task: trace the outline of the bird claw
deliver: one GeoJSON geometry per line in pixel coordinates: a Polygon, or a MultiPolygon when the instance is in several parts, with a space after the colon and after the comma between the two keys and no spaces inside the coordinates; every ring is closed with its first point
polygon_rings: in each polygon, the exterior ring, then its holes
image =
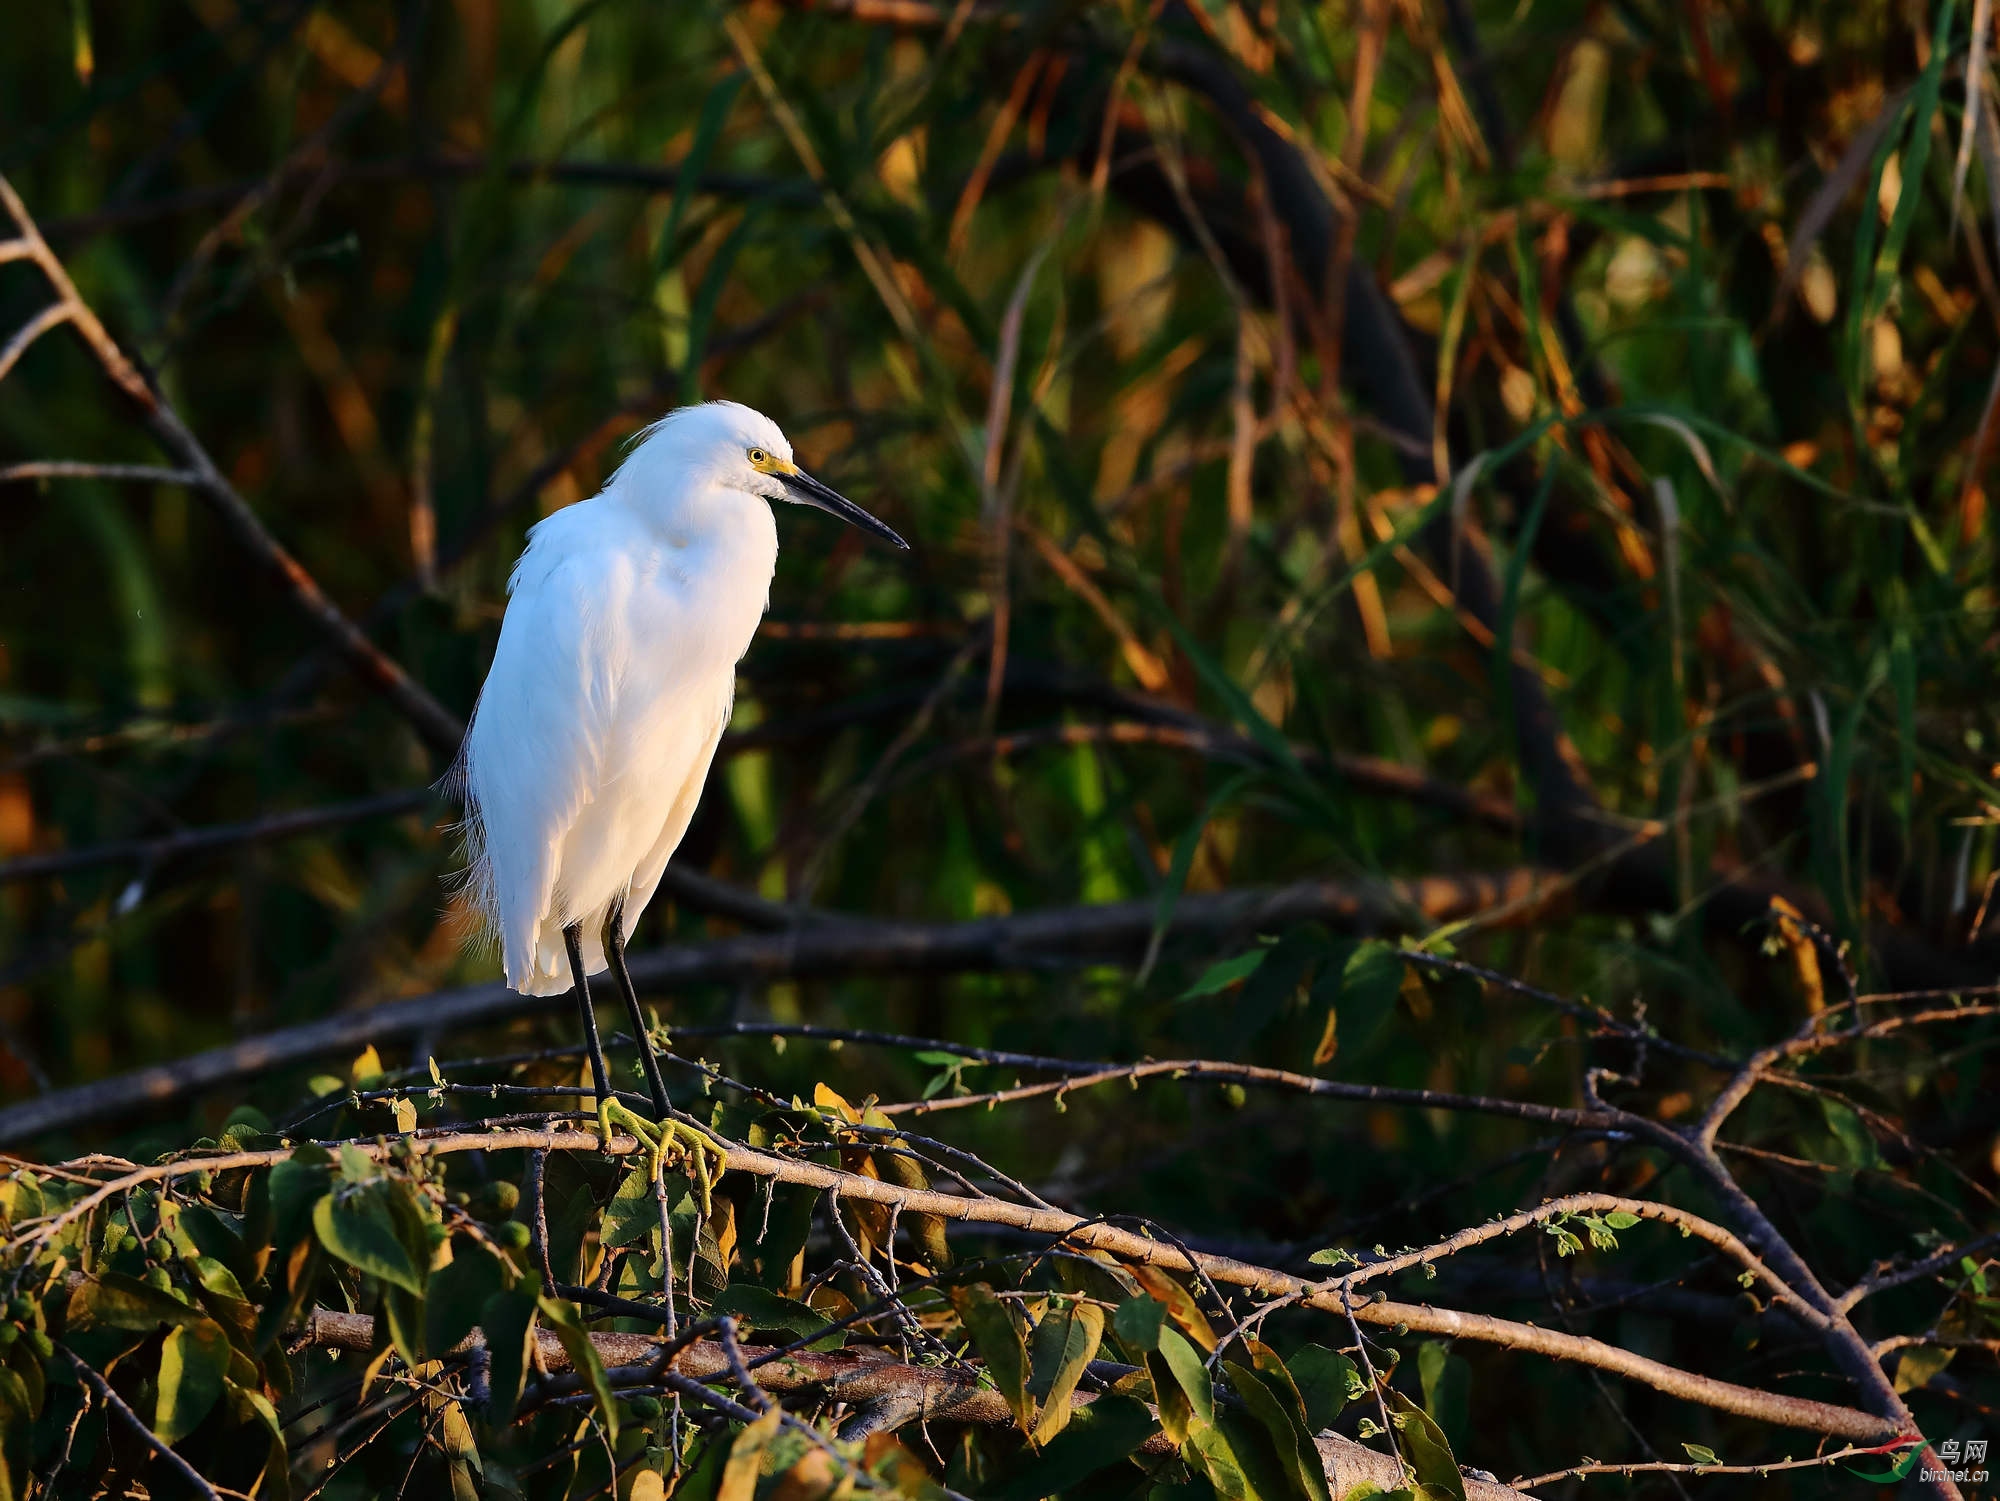
{"type": "Polygon", "coordinates": [[[726,1148],[714,1137],[700,1127],[672,1119],[656,1123],[639,1116],[614,1097],[600,1102],[597,1121],[606,1150],[619,1128],[633,1136],[646,1156],[649,1179],[657,1183],[665,1166],[686,1163],[696,1185],[704,1219],[711,1213],[713,1188],[726,1168],[726,1148]]]}

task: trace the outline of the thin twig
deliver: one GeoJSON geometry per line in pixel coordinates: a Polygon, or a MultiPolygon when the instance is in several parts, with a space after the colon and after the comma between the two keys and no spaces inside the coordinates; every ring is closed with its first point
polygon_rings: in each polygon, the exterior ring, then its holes
{"type": "Polygon", "coordinates": [[[55,1347],[79,1378],[124,1422],[141,1444],[167,1464],[183,1482],[209,1501],[223,1501],[216,1488],[169,1445],[162,1441],[152,1430],[125,1402],[98,1371],[63,1345],[59,1344],[55,1347]]]}

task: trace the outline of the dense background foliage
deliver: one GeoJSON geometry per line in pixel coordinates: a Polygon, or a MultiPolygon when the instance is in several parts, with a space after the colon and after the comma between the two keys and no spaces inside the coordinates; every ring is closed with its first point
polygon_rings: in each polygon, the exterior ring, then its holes
{"type": "MultiPolygon", "coordinates": [[[[1964,996],[2000,971],[1988,900],[2000,862],[1991,463],[2000,393],[2000,243],[1988,6],[1438,0],[1098,5],[886,0],[661,8],[628,0],[176,0],[117,6],[17,6],[0,44],[0,165],[91,304],[268,530],[452,719],[471,711],[526,525],[595,491],[632,433],[677,402],[728,395],[776,416],[808,466],[912,539],[897,556],[813,513],[786,513],[770,620],[743,665],[735,720],[678,867],[698,874],[644,916],[633,949],[697,952],[699,981],[651,989],[677,1036],[800,1111],[773,1128],[730,1091],[724,1134],[798,1131],[859,1171],[858,1105],[1002,1088],[1035,1072],[906,1047],[771,1042],[772,1028],[833,1024],[1073,1059],[1212,1058],[1361,1083],[1581,1107],[1596,1083],[1657,1122],[1692,1122],[1738,1059],[1858,989],[1964,996]],[[1616,1025],[1355,944],[1398,937],[1611,1009],[1616,1025]],[[948,961],[869,937],[860,918],[924,923],[948,961]],[[771,927],[800,938],[800,957],[721,941],[771,927]]],[[[504,1016],[449,900],[448,736],[374,692],[196,487],[24,474],[0,498],[0,1134],[40,1161],[100,1148],[139,1163],[204,1137],[276,1148],[272,1123],[393,1068],[552,1087],[577,1081],[575,1058],[457,1070],[573,1040],[564,1008],[504,1016]],[[448,990],[474,1020],[425,1026],[421,998],[357,1062],[363,1019],[330,1051],[80,1103],[62,1090],[290,1025],[448,990]]],[[[1478,1113],[1324,1101],[1217,1080],[1109,1087],[942,1117],[936,1130],[1067,1210],[1149,1216],[1198,1245],[1297,1270],[1320,1247],[1418,1244],[1565,1191],[1647,1192],[1719,1216],[1718,1199],[1655,1148],[1478,1113]]],[[[1729,1127],[1743,1184],[1831,1287],[1993,1230],[2000,1141],[1990,1019],[1979,1010],[1798,1060],[1801,1087],[1761,1089],[1729,1127]]],[[[274,1383],[287,1323],[315,1300],[390,1309],[378,1265],[290,1267],[319,1198],[382,1203],[405,1249],[508,1219],[529,1169],[519,1152],[436,1169],[301,1160],[285,1192],[260,1172],[202,1189],[231,1243],[202,1241],[170,1196],[73,1236],[19,1348],[79,1317],[77,1351],[108,1360],[107,1318],[162,1372],[161,1312],[127,1287],[124,1325],[67,1300],[77,1262],[243,1304],[241,1393],[344,1392],[323,1353],[274,1383]]],[[[1823,1352],[1753,1316],[1733,1277],[1649,1227],[1569,1260],[1557,1236],[1455,1258],[1430,1296],[1558,1324],[1676,1364],[1832,1403],[1857,1400],[1823,1352]]],[[[1394,1383],[1473,1465],[1512,1476],[1599,1459],[1778,1458],[1813,1442],[1531,1354],[1410,1336],[1394,1383]]],[[[1862,1324],[1930,1438],[1989,1432],[1997,1323],[1977,1254],[1869,1304],[1862,1324]]],[[[0,384],[0,461],[168,462],[85,344],[58,330],[29,347],[0,384]]],[[[330,1496],[471,1482],[453,1422],[419,1402],[327,1481],[330,1496]]],[[[600,1452],[521,1472],[577,1436],[542,1419],[507,1436],[480,1483],[581,1497],[610,1482],[600,1452]]],[[[595,1231],[622,1174],[554,1152],[579,1264],[657,1291],[595,1231]]],[[[82,1391],[56,1365],[13,1437],[45,1466],[82,1391]]],[[[1656,1477],[1588,1484],[1845,1493],[1861,1483],[1812,1469],[1774,1480],[1656,1477]]],[[[1022,1473],[1005,1437],[952,1453],[949,1484],[978,1490],[1022,1473]]],[[[526,1245],[492,1240],[479,1289],[533,1311],[526,1245]]],[[[34,266],[0,264],[0,329],[11,337],[49,298],[34,266]]],[[[1343,1322],[1290,1309],[1264,1328],[1274,1349],[1349,1345],[1343,1322]]],[[[215,1407],[196,1446],[266,1418],[247,1395],[215,1407]]],[[[1083,1320],[1046,1267],[1014,1306],[1083,1320]]],[[[17,1228],[70,1191],[16,1180],[5,1208],[17,1228]]],[[[930,1331],[1002,1336],[963,1290],[930,1331]]],[[[391,1105],[363,1104],[312,1128],[395,1131],[391,1105]]],[[[146,1464],[107,1436],[71,1481],[146,1464]]],[[[798,1273],[744,1254],[744,1278],[804,1298],[798,1273]]],[[[912,1436],[884,1473],[949,1466],[912,1436]]],[[[1201,1467],[1103,1486],[1220,1484],[1201,1467]]]]}

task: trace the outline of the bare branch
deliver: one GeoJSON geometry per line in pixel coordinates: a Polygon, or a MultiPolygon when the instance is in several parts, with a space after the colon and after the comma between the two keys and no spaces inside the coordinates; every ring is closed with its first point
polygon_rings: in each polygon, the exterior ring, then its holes
{"type": "Polygon", "coordinates": [[[191,829],[155,838],[113,841],[77,849],[23,857],[0,864],[0,884],[63,875],[108,864],[136,863],[149,868],[182,856],[234,846],[293,838],[349,823],[415,811],[435,801],[435,794],[428,789],[412,789],[346,803],[293,811],[239,823],[191,829]]]}
{"type": "Polygon", "coordinates": [[[1459,1231],[1433,1244],[1375,1262],[1322,1284],[1326,1287],[1353,1286],[1420,1266],[1426,1266],[1477,1245],[1573,1215],[1623,1213],[1671,1225],[1718,1248],[1762,1282],[1789,1311],[1815,1329],[1824,1325],[1825,1317],[1810,1307],[1735,1235],[1722,1226],[1669,1204],[1599,1193],[1578,1193],[1546,1202],[1531,1209],[1459,1231]]]}
{"type": "Polygon", "coordinates": [[[115,1413],[143,1446],[160,1459],[199,1495],[210,1501],[223,1501],[218,1492],[198,1471],[155,1434],[147,1423],[122,1399],[101,1374],[63,1345],[57,1343],[56,1348],[79,1378],[115,1413]]]}
{"type": "Polygon", "coordinates": [[[164,466],[73,461],[33,461],[0,467],[0,483],[55,479],[90,479],[195,486],[199,479],[192,471],[164,466]]]}
{"type": "Polygon", "coordinates": [[[1593,1112],[1490,1097],[1336,1081],[1264,1067],[1206,1060],[1182,1059],[1106,1065],[1064,1064],[1069,1077],[990,1092],[891,1104],[880,1107],[885,1114],[918,1116],[954,1109],[994,1106],[1053,1095],[1059,1099],[1075,1090],[1108,1083],[1161,1077],[1236,1083],[1363,1103],[1389,1104],[1484,1113],[1578,1129],[1602,1129],[1615,1124],[1617,1117],[1613,1112],[1593,1112]]]}
{"type": "MultiPolygon", "coordinates": [[[[630,959],[634,983],[652,994],[698,984],[846,975],[1043,969],[1135,958],[1145,950],[1158,914],[1147,901],[1073,907],[951,924],[841,919],[773,934],[683,944],[630,959]]],[[[495,983],[346,1011],[0,1109],[0,1142],[20,1142],[54,1130],[162,1104],[197,1090],[321,1056],[437,1029],[456,1030],[541,1010],[548,1004],[495,983]]],[[[1371,932],[1411,913],[1435,923],[1452,921],[1524,898],[1550,880],[1549,872],[1529,867],[1506,871],[1375,882],[1310,881],[1278,888],[1186,896],[1175,909],[1172,933],[1210,938],[1275,931],[1297,922],[1316,921],[1344,931],[1371,932]]]]}
{"type": "MultiPolygon", "coordinates": [[[[234,537],[275,575],[315,627],[345,656],[350,665],[406,718],[436,755],[453,755],[463,737],[464,725],[372,642],[324,592],[309,572],[273,537],[172,407],[149,386],[77,291],[65,268],[43,239],[29,211],[4,175],[0,175],[0,203],[12,218],[32,258],[54,289],[62,316],[47,324],[66,321],[79,333],[106,374],[136,405],[153,435],[190,477],[188,483],[207,500],[234,537]]],[[[12,361],[0,355],[0,377],[12,361]]]]}
{"type": "Polygon", "coordinates": [[[1981,1254],[2000,1246],[2000,1232],[1993,1232],[1964,1242],[1900,1269],[1883,1268],[1858,1282],[1837,1299],[1837,1305],[1844,1313],[1868,1297],[1952,1269],[1965,1257],[1981,1254]]]}
{"type": "Polygon", "coordinates": [[[1778,1472],[1824,1468],[1849,1459],[1881,1457],[1883,1445],[1865,1447],[1853,1446],[1802,1459],[1787,1458],[1763,1464],[1733,1464],[1681,1462],[1646,1462],[1626,1464],[1591,1462],[1512,1482],[1512,1488],[1518,1490],[1553,1484],[1561,1480],[1599,1475],[1617,1475],[1626,1479],[1651,1474],[1685,1474],[1705,1477],[1739,1475],[1763,1478],[1778,1472]]]}
{"type": "Polygon", "coordinates": [[[4,347],[0,347],[0,379],[4,379],[28,348],[47,332],[71,320],[73,310],[68,305],[58,302],[48,306],[22,326],[4,347]]]}

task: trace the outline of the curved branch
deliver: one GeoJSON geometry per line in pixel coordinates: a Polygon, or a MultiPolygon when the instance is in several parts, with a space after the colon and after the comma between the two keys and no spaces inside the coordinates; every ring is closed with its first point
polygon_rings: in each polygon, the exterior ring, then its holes
{"type": "MultiPolygon", "coordinates": [[[[1101,1221],[986,1197],[966,1197],[914,1188],[729,1143],[726,1170],[840,1193],[842,1197],[967,1224],[995,1224],[1026,1230],[1168,1271],[1196,1271],[1216,1283],[1243,1288],[1375,1324],[1485,1342],[1613,1372],[1682,1399],[1757,1420],[1855,1439],[1884,1439],[1909,1430],[1887,1419],[1851,1408],[1751,1388],[1682,1370],[1599,1341],[1495,1317],[1384,1300],[1346,1307],[1339,1295],[1312,1281],[1222,1256],[1192,1252],[1101,1221]]],[[[644,1150],[632,1136],[616,1136],[606,1145],[594,1135],[576,1131],[456,1131],[355,1143],[355,1148],[378,1160],[398,1151],[434,1156],[473,1151],[603,1151],[622,1157],[644,1150]]],[[[48,1240],[116,1194],[149,1183],[240,1168],[270,1167],[292,1155],[288,1149],[185,1158],[124,1173],[39,1223],[24,1226],[4,1247],[10,1251],[48,1240]]]]}

